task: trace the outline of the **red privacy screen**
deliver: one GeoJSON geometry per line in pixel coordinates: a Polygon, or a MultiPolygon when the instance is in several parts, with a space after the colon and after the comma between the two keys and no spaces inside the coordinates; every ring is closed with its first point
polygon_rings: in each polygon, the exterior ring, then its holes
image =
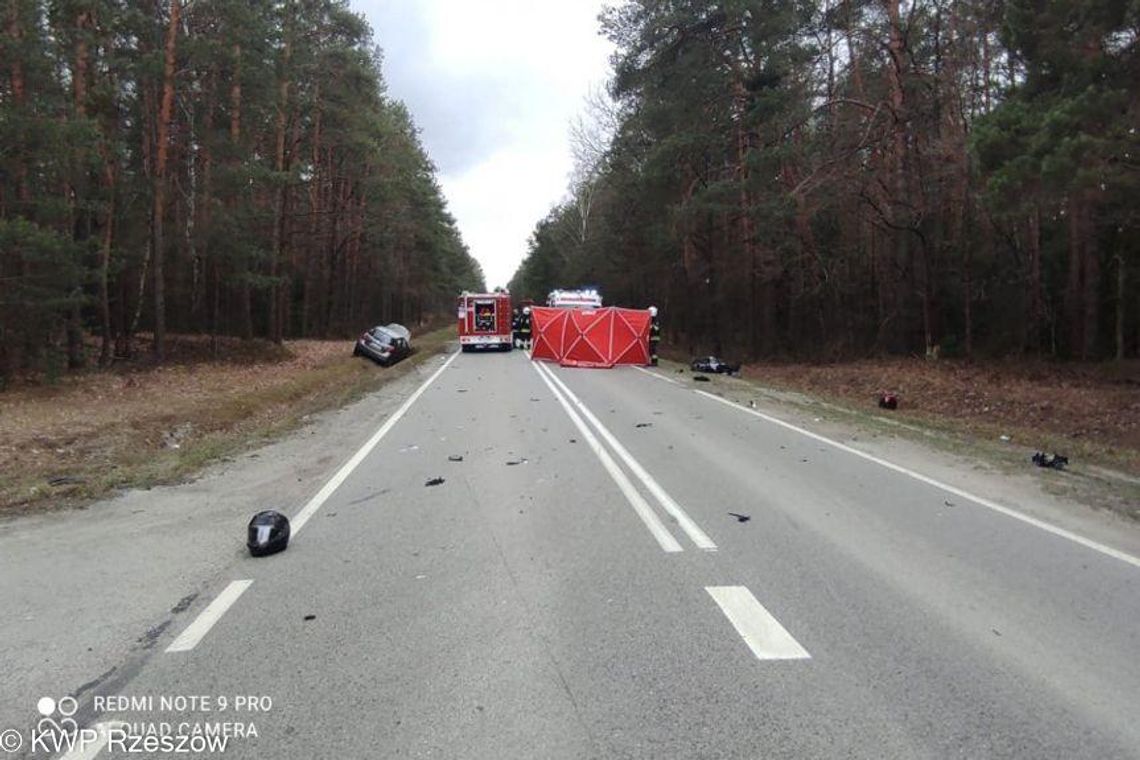
{"type": "Polygon", "coordinates": [[[593,310],[534,307],[532,311],[533,343],[532,358],[558,362],[564,366],[595,367],[611,367],[617,364],[629,364],[644,365],[649,363],[648,340],[650,317],[648,311],[610,307],[593,310]]]}

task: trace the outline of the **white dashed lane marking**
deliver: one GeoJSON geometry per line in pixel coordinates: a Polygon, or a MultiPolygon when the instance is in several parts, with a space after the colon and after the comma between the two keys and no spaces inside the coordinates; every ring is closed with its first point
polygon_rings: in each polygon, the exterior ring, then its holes
{"type": "Polygon", "coordinates": [[[165,651],[169,653],[189,651],[195,648],[198,644],[225,613],[252,584],[254,580],[235,580],[229,584],[169,646],[165,651]]]}
{"type": "Polygon", "coordinates": [[[810,655],[756,599],[745,586],[714,586],[705,588],[757,658],[763,660],[810,659],[810,655]]]}

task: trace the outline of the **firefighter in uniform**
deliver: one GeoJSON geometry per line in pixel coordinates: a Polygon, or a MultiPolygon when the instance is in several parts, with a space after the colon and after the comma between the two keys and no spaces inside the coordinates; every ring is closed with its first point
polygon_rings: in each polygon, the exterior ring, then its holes
{"type": "Polygon", "coordinates": [[[511,326],[512,332],[512,343],[515,348],[521,348],[521,339],[520,335],[521,321],[520,311],[516,306],[512,312],[511,326]]]}
{"type": "Polygon", "coordinates": [[[658,366],[658,345],[660,341],[660,326],[658,318],[658,309],[654,306],[650,306],[648,310],[651,318],[649,334],[649,348],[651,365],[658,366]]]}
{"type": "Polygon", "coordinates": [[[531,347],[531,312],[530,307],[524,307],[522,313],[519,330],[523,350],[529,350],[531,347]]]}

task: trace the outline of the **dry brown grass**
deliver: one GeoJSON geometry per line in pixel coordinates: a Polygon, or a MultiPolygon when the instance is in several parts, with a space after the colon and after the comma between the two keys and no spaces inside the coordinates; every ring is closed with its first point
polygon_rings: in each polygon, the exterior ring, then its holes
{"type": "Polygon", "coordinates": [[[890,389],[900,395],[900,409],[895,412],[881,412],[895,419],[910,420],[992,440],[1004,435],[1025,446],[1063,453],[1140,476],[1140,362],[1091,365],[1062,365],[1036,361],[969,363],[943,360],[935,362],[913,359],[891,359],[827,365],[789,364],[753,364],[744,368],[745,377],[771,386],[802,391],[851,406],[876,411],[877,391],[890,389]]]}
{"type": "Polygon", "coordinates": [[[454,331],[445,329],[417,337],[417,354],[388,370],[351,356],[351,341],[291,341],[280,347],[231,343],[224,346],[219,358],[212,358],[207,340],[183,337],[172,342],[171,362],[161,367],[141,367],[111,372],[93,372],[69,377],[56,386],[23,385],[0,394],[0,512],[96,498],[116,488],[176,482],[215,460],[296,426],[306,414],[342,405],[403,374],[420,361],[441,349],[454,331]]]}

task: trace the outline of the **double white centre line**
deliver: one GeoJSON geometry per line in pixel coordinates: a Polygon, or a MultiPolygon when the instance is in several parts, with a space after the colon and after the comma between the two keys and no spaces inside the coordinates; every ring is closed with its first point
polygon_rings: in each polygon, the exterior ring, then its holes
{"type": "Polygon", "coordinates": [[[715,551],[718,545],[693,521],[685,511],[645,469],[575,394],[550,369],[539,362],[534,362],[533,366],[571,418],[613,479],[665,551],[682,551],[680,546],[610,456],[608,452],[592,434],[581,417],[584,417],[660,505],[676,522],[697,547],[706,551],[715,551]],[[669,542],[663,542],[660,532],[668,536],[669,542]]]}
{"type": "Polygon", "coordinates": [[[533,366],[580,432],[587,444],[595,454],[635,511],[665,552],[682,552],[682,547],[666,528],[657,515],[637,490],[629,479],[593,434],[586,424],[552,382],[545,369],[537,362],[533,362],[533,366]]]}

